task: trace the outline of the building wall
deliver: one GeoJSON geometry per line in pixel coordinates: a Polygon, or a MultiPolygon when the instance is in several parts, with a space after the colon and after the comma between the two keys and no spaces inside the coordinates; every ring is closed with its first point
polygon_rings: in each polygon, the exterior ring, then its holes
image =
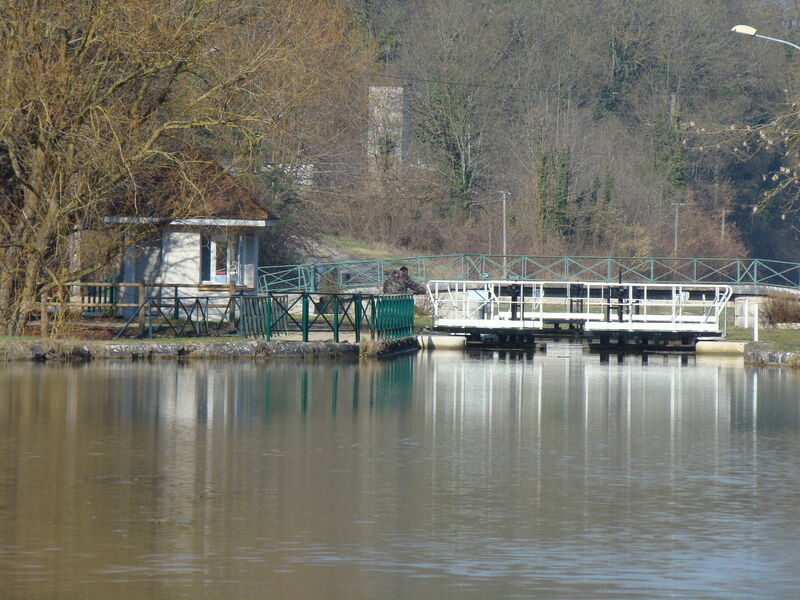
{"type": "MultiPolygon", "coordinates": [[[[199,287],[181,287],[178,292],[181,297],[200,296],[214,298],[221,302],[226,301],[230,293],[227,285],[200,285],[200,254],[201,232],[174,229],[163,232],[161,240],[154,240],[129,248],[125,255],[122,281],[128,283],[137,283],[143,281],[147,283],[174,284],[193,284],[199,287]]],[[[242,233],[241,271],[244,276],[244,285],[250,288],[256,288],[260,237],[259,232],[242,233]]],[[[148,287],[146,293],[148,297],[172,297],[175,292],[174,288],[148,287]]],[[[124,288],[122,293],[125,303],[139,303],[138,288],[124,288]]],[[[124,316],[129,318],[134,314],[134,308],[123,309],[124,316]]]]}
{"type": "Polygon", "coordinates": [[[370,86],[368,94],[369,110],[369,117],[367,141],[367,148],[369,167],[370,171],[376,173],[383,170],[397,166],[408,159],[410,131],[410,113],[408,105],[406,89],[401,86],[370,86]]]}
{"type": "Polygon", "coordinates": [[[257,287],[257,276],[259,241],[260,235],[256,233],[245,235],[243,240],[242,263],[242,271],[244,275],[244,285],[255,288],[257,287]]]}
{"type": "Polygon", "coordinates": [[[200,232],[173,230],[166,230],[162,238],[162,261],[161,268],[155,283],[198,283],[200,275],[200,243],[201,237],[200,232]]]}
{"type": "MultiPolygon", "coordinates": [[[[121,281],[125,283],[151,282],[156,280],[160,269],[162,244],[160,239],[154,239],[137,244],[128,248],[124,255],[121,281]]],[[[121,302],[127,304],[137,304],[141,302],[138,289],[133,287],[126,287],[121,290],[121,302]]],[[[135,312],[135,308],[126,308],[122,311],[124,318],[130,318],[135,312]]]]}

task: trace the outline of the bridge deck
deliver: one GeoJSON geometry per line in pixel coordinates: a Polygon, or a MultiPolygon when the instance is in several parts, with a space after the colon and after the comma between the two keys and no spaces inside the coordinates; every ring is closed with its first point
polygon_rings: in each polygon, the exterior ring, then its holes
{"type": "Polygon", "coordinates": [[[733,291],[727,285],[638,284],[630,283],[613,284],[592,282],[432,280],[427,285],[433,308],[433,329],[443,331],[462,331],[474,334],[502,331],[534,334],[565,328],[580,331],[587,335],[618,334],[653,334],[679,337],[721,334],[722,316],[733,291]]]}

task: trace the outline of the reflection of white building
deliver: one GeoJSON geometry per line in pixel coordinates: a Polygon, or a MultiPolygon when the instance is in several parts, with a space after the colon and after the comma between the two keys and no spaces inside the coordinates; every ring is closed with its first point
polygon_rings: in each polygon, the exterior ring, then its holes
{"type": "Polygon", "coordinates": [[[714,364],[682,365],[680,356],[654,356],[648,365],[642,367],[638,357],[628,357],[623,364],[601,363],[598,356],[582,355],[581,346],[555,345],[545,355],[538,354],[527,357],[508,352],[497,352],[478,361],[464,361],[461,356],[438,355],[433,359],[421,354],[419,360],[431,360],[431,375],[426,383],[427,411],[431,426],[449,423],[463,432],[491,436],[493,428],[506,433],[509,425],[530,441],[540,437],[543,443],[551,432],[560,431],[574,442],[582,444],[608,435],[638,438],[641,431],[663,433],[657,439],[675,442],[689,431],[705,430],[717,435],[729,430],[734,409],[731,398],[741,395],[749,380],[741,378],[739,370],[714,364]]]}

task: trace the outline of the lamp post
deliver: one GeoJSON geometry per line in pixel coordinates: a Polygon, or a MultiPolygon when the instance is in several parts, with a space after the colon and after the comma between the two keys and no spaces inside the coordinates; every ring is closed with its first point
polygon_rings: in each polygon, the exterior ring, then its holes
{"type": "Polygon", "coordinates": [[[788,41],[758,34],[756,28],[746,25],[736,25],[730,30],[733,32],[754,37],[787,45],[800,51],[800,46],[788,41]]]}
{"type": "MultiPolygon", "coordinates": [[[[732,32],[772,41],[789,46],[799,51],[800,51],[800,45],[795,44],[786,40],[762,35],[757,33],[757,29],[751,26],[745,25],[736,25],[731,30],[732,32]]],[[[758,341],[758,319],[759,321],[758,311],[759,307],[757,303],[755,307],[753,329],[753,337],[754,341],[758,341]]],[[[754,206],[753,212],[755,212],[755,208],[754,206]]]]}
{"type": "Polygon", "coordinates": [[[499,192],[502,196],[502,234],[503,256],[503,279],[507,278],[507,229],[506,206],[506,200],[509,193],[508,191],[501,191],[499,192]]]}

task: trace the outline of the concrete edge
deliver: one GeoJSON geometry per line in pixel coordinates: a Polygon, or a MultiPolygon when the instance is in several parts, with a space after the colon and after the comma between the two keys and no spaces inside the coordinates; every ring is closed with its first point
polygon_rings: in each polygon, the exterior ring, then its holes
{"type": "Polygon", "coordinates": [[[183,343],[108,342],[69,340],[15,340],[0,344],[0,362],[28,361],[41,362],[85,362],[104,359],[137,361],[143,360],[200,358],[204,359],[247,358],[314,358],[348,356],[358,357],[360,346],[346,342],[291,342],[252,340],[235,340],[195,341],[183,343]]]}
{"type": "Polygon", "coordinates": [[[794,368],[800,368],[800,352],[782,351],[775,351],[771,343],[751,342],[747,344],[744,355],[745,364],[765,366],[774,366],[794,368]]]}
{"type": "Polygon", "coordinates": [[[360,344],[359,356],[366,358],[378,358],[400,353],[411,352],[415,352],[420,349],[420,345],[416,337],[411,336],[393,340],[362,340],[360,344]]]}
{"type": "Polygon", "coordinates": [[[417,336],[418,343],[423,350],[463,350],[466,346],[467,336],[426,334],[417,336]]]}
{"type": "Polygon", "coordinates": [[[718,340],[701,340],[696,343],[695,349],[695,353],[699,355],[706,355],[711,354],[722,355],[743,356],[748,342],[744,341],[718,340]]]}

